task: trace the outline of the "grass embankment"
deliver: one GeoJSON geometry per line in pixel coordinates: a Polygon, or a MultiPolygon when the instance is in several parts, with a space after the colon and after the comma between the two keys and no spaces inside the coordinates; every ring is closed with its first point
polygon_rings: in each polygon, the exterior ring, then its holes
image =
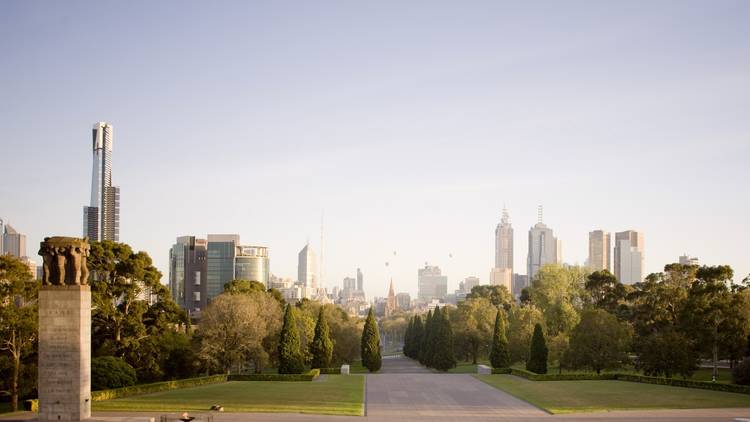
{"type": "Polygon", "coordinates": [[[355,375],[350,376],[326,375],[322,380],[311,382],[243,381],[221,383],[98,402],[93,402],[93,411],[160,411],[164,412],[207,411],[213,405],[222,405],[226,412],[249,412],[304,413],[342,415],[359,415],[363,414],[364,377],[355,375]]]}
{"type": "Polygon", "coordinates": [[[631,382],[602,380],[588,381],[531,381],[508,375],[475,375],[475,377],[484,382],[552,413],[567,413],[593,411],[640,409],[688,409],[711,408],[750,407],[750,395],[631,382]]]}

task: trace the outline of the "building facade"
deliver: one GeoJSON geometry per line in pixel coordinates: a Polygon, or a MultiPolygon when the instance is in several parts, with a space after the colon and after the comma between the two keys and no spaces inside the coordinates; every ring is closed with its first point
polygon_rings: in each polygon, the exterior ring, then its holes
{"type": "Polygon", "coordinates": [[[505,286],[508,292],[508,293],[512,293],[513,289],[512,280],[513,282],[513,274],[509,268],[492,268],[490,275],[490,285],[496,285],[505,286]]]}
{"type": "Polygon", "coordinates": [[[363,285],[363,274],[359,267],[358,269],[357,267],[356,282],[356,290],[361,291],[359,292],[364,292],[363,285]]]}
{"type": "Polygon", "coordinates": [[[615,234],[614,261],[615,276],[622,284],[633,284],[643,281],[644,257],[644,234],[633,230],[623,231],[615,234]]]}
{"type": "Polygon", "coordinates": [[[429,302],[435,299],[444,300],[447,295],[447,277],[442,275],[439,266],[430,266],[426,264],[424,268],[418,270],[418,300],[422,302],[429,302]]]}
{"type": "Polygon", "coordinates": [[[298,254],[298,281],[305,287],[311,289],[317,289],[318,285],[318,281],[316,256],[309,243],[307,243],[298,254]]]}
{"type": "Polygon", "coordinates": [[[240,242],[239,235],[235,234],[209,234],[207,237],[207,267],[206,280],[207,286],[206,295],[209,302],[215,297],[222,293],[225,284],[231,281],[235,278],[235,263],[236,249],[240,242]]]}
{"type": "Polygon", "coordinates": [[[409,294],[410,293],[403,292],[396,294],[396,300],[398,309],[406,311],[407,310],[411,309],[411,298],[409,294]]]}
{"type": "Polygon", "coordinates": [[[680,256],[678,262],[682,265],[691,265],[698,266],[700,265],[699,260],[697,257],[692,257],[686,254],[680,256]]]}
{"type": "Polygon", "coordinates": [[[110,240],[119,242],[120,220],[119,208],[120,204],[120,188],[112,185],[112,160],[113,128],[108,122],[99,122],[94,124],[92,132],[92,142],[93,158],[91,192],[90,205],[83,208],[83,235],[94,241],[110,240]]]}
{"type": "Polygon", "coordinates": [[[509,268],[512,274],[513,271],[514,250],[513,235],[513,229],[510,222],[508,211],[504,208],[502,212],[501,222],[497,226],[495,232],[495,268],[509,268]]]}
{"type": "Polygon", "coordinates": [[[187,310],[192,315],[206,308],[208,303],[207,280],[207,239],[198,239],[194,236],[182,236],[177,238],[175,243],[170,250],[170,262],[169,285],[173,300],[182,308],[187,310]]]}
{"type": "Polygon", "coordinates": [[[595,271],[607,270],[612,272],[611,263],[611,248],[610,233],[600,230],[589,232],[589,244],[588,267],[595,271]]]}
{"type": "Polygon", "coordinates": [[[554,264],[559,263],[558,246],[558,241],[554,236],[553,231],[541,221],[529,229],[528,243],[527,274],[531,282],[533,279],[541,267],[546,264],[554,264]]]}
{"type": "Polygon", "coordinates": [[[3,230],[0,234],[2,238],[2,249],[0,254],[5,255],[11,255],[17,258],[21,258],[26,257],[26,236],[17,231],[9,224],[4,224],[3,230]]]}
{"type": "Polygon", "coordinates": [[[252,281],[256,281],[262,283],[267,289],[270,288],[270,264],[268,252],[268,248],[261,246],[237,246],[235,253],[235,273],[234,278],[252,281]]]}

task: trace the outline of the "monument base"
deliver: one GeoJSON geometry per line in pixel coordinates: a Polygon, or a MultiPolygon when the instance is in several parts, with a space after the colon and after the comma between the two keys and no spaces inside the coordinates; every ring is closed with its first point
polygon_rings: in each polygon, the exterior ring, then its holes
{"type": "Polygon", "coordinates": [[[91,357],[91,294],[89,285],[45,285],[39,289],[39,352],[38,385],[39,409],[38,418],[39,422],[66,421],[81,421],[91,417],[90,375],[91,357]]]}

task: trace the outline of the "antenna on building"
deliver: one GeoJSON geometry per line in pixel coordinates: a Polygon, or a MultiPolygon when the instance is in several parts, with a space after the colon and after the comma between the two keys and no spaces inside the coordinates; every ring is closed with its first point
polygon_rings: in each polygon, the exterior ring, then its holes
{"type": "Polygon", "coordinates": [[[543,207],[542,205],[538,205],[538,223],[543,223],[543,207]]]}

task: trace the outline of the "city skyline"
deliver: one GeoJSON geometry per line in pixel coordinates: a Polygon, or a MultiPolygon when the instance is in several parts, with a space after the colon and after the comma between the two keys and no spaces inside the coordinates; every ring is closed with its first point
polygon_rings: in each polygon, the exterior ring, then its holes
{"type": "Polygon", "coordinates": [[[91,199],[91,122],[106,121],[117,127],[116,182],[128,196],[121,206],[120,240],[149,253],[167,281],[170,245],[184,233],[240,233],[247,243],[268,246],[274,275],[294,278],[300,244],[320,234],[320,214],[325,211],[325,248],[313,242],[314,249],[325,252],[325,287],[336,285],[359,268],[367,275],[367,296],[385,296],[391,276],[400,291],[417,292],[416,270],[426,261],[441,267],[451,292],[467,276],[478,276],[484,284],[494,261],[494,230],[504,203],[513,217],[516,273],[526,272],[526,230],[536,223],[536,205],[545,204],[545,222],[565,244],[564,262],[583,265],[588,255],[588,233],[598,228],[613,233],[633,229],[648,235],[644,274],[657,271],[686,252],[707,265],[731,264],[739,281],[750,272],[743,241],[750,233],[747,190],[750,75],[746,43],[750,30],[744,21],[750,5],[731,2],[699,3],[549,5],[543,16],[532,6],[479,2],[469,6],[407,4],[383,8],[343,3],[286,10],[280,5],[233,4],[232,13],[186,2],[177,8],[155,3],[145,16],[123,5],[46,5],[10,2],[0,6],[0,48],[9,63],[0,77],[6,103],[0,122],[5,177],[0,180],[0,216],[25,235],[31,254],[45,235],[81,235],[81,206],[91,199]],[[104,14],[113,18],[91,38],[88,24],[104,14]],[[93,51],[114,51],[104,64],[93,51]],[[218,24],[196,32],[206,18],[218,24]],[[703,228],[698,235],[687,229],[700,222],[703,228]],[[143,31],[129,31],[135,21],[143,31]]]}

